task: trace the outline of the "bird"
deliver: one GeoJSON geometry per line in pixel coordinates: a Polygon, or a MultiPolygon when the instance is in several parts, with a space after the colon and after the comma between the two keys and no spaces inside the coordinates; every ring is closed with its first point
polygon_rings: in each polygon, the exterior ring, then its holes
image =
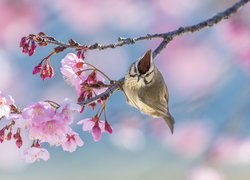
{"type": "Polygon", "coordinates": [[[125,76],[123,86],[122,84],[122,89],[125,95],[128,104],[138,109],[142,113],[150,116],[154,118],[163,118],[167,124],[170,130],[173,135],[175,121],[174,117],[170,114],[169,109],[169,95],[167,86],[161,73],[155,65],[153,61],[152,51],[150,48],[146,53],[141,56],[138,60],[131,64],[131,65],[125,76]]]}

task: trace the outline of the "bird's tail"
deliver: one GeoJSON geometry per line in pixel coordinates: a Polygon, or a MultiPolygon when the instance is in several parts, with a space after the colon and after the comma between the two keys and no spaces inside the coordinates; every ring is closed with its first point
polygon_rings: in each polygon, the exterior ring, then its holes
{"type": "Polygon", "coordinates": [[[165,121],[170,129],[172,134],[173,134],[174,130],[174,125],[175,121],[173,117],[170,113],[168,113],[163,117],[165,121]]]}

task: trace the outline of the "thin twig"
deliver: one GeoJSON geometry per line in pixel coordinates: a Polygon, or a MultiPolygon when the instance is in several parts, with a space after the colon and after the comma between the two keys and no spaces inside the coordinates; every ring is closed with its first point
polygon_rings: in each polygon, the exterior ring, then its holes
{"type": "Polygon", "coordinates": [[[183,34],[192,33],[202,30],[202,29],[211,27],[215,25],[224,19],[228,19],[231,15],[235,13],[242,7],[247,3],[250,1],[250,0],[240,0],[240,1],[234,4],[234,5],[222,12],[218,13],[214,16],[206,20],[194,25],[184,27],[180,27],[179,29],[166,33],[163,33],[164,38],[160,45],[154,50],[153,54],[153,58],[154,58],[165,48],[168,43],[174,39],[174,38],[183,34]]]}
{"type": "Polygon", "coordinates": [[[139,41],[145,40],[149,40],[159,38],[163,39],[163,40],[159,46],[154,50],[153,54],[153,58],[155,58],[166,46],[166,45],[176,37],[184,34],[197,32],[198,31],[202,30],[202,29],[211,27],[218,23],[224,19],[228,19],[231,15],[235,13],[242,7],[247,3],[250,1],[250,0],[240,0],[240,1],[234,4],[234,5],[222,12],[218,13],[214,16],[206,20],[194,25],[183,27],[181,27],[176,30],[168,32],[155,34],[146,34],[148,35],[132,38],[123,38],[119,37],[117,43],[115,43],[104,45],[97,43],[90,45],[82,45],[78,43],[64,43],[59,41],[54,38],[49,38],[45,40],[49,44],[53,44],[67,48],[72,48],[77,50],[81,49],[94,50],[103,50],[111,48],[114,48],[126,45],[134,44],[139,41]]]}
{"type": "MultiPolygon", "coordinates": [[[[155,34],[148,34],[145,36],[143,36],[135,38],[119,38],[117,43],[105,45],[102,45],[98,43],[89,46],[83,45],[78,44],[78,45],[73,46],[69,44],[65,44],[56,40],[54,41],[49,41],[48,43],[54,44],[68,48],[80,49],[83,48],[91,50],[102,50],[110,48],[115,48],[121,46],[132,44],[133,44],[138,41],[147,40],[158,38],[162,38],[163,39],[159,46],[154,50],[153,54],[153,58],[154,58],[166,47],[168,43],[172,41],[174,38],[184,34],[197,32],[203,29],[211,27],[218,23],[224,19],[228,19],[231,15],[235,13],[242,7],[250,1],[250,0],[240,0],[240,1],[236,3],[232,6],[224,11],[219,13],[216,15],[206,20],[194,25],[183,27],[181,27],[176,30],[165,33],[155,34]]],[[[109,96],[120,87],[120,84],[124,82],[124,78],[123,78],[116,82],[109,88],[103,93],[100,94],[94,97],[84,101],[80,103],[80,105],[84,106],[96,101],[102,97],[109,96]]]]}

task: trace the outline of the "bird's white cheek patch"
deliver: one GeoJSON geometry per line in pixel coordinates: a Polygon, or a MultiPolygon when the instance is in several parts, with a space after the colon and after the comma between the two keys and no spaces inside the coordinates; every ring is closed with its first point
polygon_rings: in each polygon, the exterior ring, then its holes
{"type": "Polygon", "coordinates": [[[152,82],[154,75],[154,73],[152,73],[147,76],[145,78],[146,83],[148,83],[152,82]]]}

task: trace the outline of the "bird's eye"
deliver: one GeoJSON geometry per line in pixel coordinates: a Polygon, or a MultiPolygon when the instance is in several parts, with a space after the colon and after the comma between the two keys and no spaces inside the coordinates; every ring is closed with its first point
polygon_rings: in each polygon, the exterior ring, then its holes
{"type": "Polygon", "coordinates": [[[143,78],[144,80],[145,85],[146,84],[150,84],[153,80],[154,75],[154,71],[153,70],[151,71],[146,74],[145,75],[143,78]]]}

